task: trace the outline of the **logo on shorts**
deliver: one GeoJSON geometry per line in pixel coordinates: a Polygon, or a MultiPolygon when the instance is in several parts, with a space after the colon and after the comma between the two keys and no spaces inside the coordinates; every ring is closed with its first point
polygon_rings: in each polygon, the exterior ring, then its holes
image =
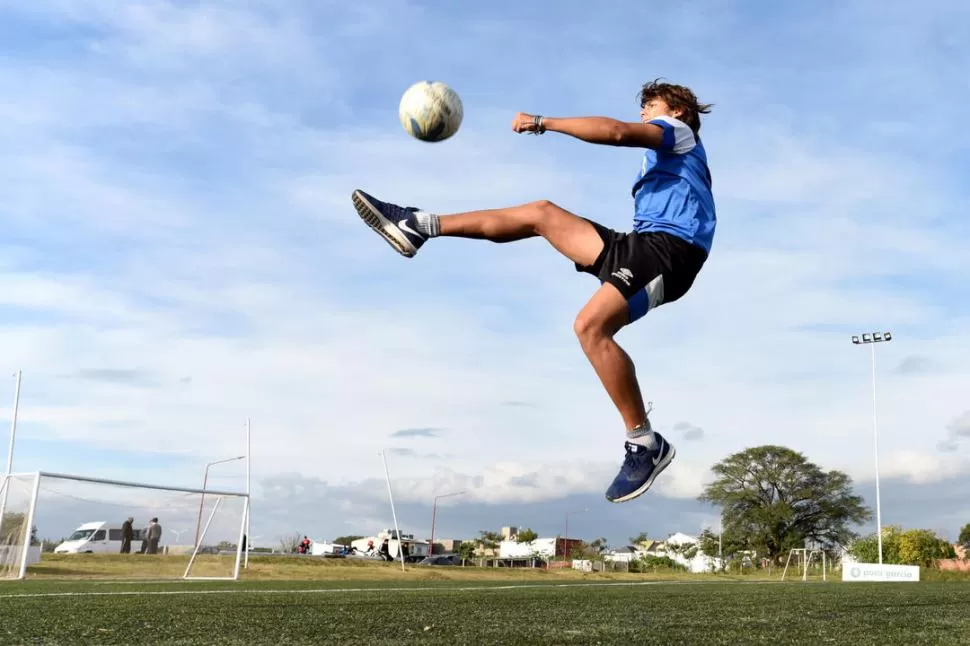
{"type": "Polygon", "coordinates": [[[614,277],[622,281],[629,287],[633,278],[633,273],[627,268],[622,268],[610,274],[614,277]]]}

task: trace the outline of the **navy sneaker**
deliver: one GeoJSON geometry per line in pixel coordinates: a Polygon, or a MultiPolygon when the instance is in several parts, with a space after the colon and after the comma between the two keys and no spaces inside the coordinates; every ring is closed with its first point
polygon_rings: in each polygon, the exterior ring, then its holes
{"type": "Polygon", "coordinates": [[[386,240],[393,248],[406,257],[413,257],[428,238],[418,231],[415,213],[419,210],[413,207],[404,207],[381,201],[360,190],[355,190],[352,195],[352,200],[357,211],[363,221],[386,240]]]}
{"type": "Polygon", "coordinates": [[[652,450],[643,446],[625,442],[626,456],[620,471],[606,493],[607,500],[616,503],[628,501],[640,496],[648,490],[659,473],[667,467],[675,456],[675,449],[659,433],[655,433],[658,446],[652,450]]]}

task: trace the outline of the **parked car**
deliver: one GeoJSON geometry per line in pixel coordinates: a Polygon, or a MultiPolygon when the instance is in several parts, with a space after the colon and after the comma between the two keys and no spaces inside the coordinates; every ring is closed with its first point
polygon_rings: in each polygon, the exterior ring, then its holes
{"type": "Polygon", "coordinates": [[[458,554],[441,554],[426,557],[416,563],[419,565],[453,566],[457,565],[461,565],[461,560],[458,554]]]}
{"type": "MultiPolygon", "coordinates": [[[[116,553],[120,551],[122,540],[122,530],[120,524],[113,524],[99,521],[86,523],[77,528],[68,538],[54,549],[54,553],[116,553]]],[[[143,529],[133,529],[133,535],[132,542],[136,552],[138,548],[137,543],[142,540],[143,529]]]]}

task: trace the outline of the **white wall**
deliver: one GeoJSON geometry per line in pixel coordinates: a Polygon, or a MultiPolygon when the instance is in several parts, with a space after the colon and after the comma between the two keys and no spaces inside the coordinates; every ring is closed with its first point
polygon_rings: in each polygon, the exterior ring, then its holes
{"type": "Polygon", "coordinates": [[[555,538],[538,538],[530,543],[520,543],[508,540],[499,542],[498,558],[527,558],[537,555],[541,557],[550,558],[555,557],[555,538]]]}

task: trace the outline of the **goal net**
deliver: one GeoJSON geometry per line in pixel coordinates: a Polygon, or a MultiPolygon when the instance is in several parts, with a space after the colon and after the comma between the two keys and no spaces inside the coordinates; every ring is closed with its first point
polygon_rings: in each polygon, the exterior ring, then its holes
{"type": "Polygon", "coordinates": [[[138,578],[237,579],[244,552],[249,496],[244,493],[116,481],[83,476],[41,472],[11,475],[0,479],[0,579],[22,579],[32,571],[53,575],[138,578]]]}

